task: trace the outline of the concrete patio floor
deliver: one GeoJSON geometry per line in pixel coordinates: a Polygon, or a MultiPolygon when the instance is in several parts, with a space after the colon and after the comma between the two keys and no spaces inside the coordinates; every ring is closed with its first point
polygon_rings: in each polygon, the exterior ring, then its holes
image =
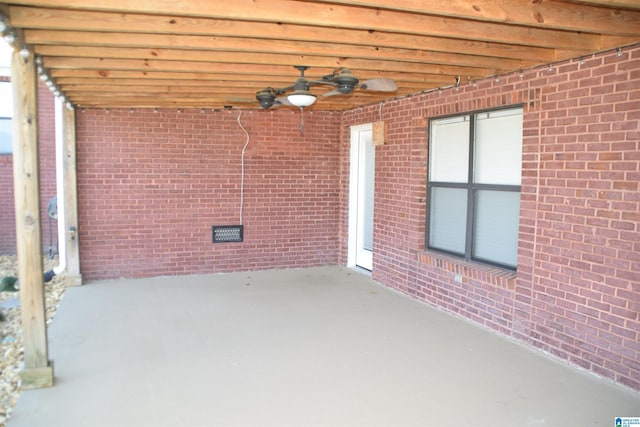
{"type": "Polygon", "coordinates": [[[616,416],[640,416],[640,394],[582,372],[488,331],[375,284],[366,276],[341,266],[321,268],[148,279],[102,281],[68,289],[49,331],[50,355],[55,364],[55,387],[23,392],[8,427],[251,426],[613,426],[616,416]]]}

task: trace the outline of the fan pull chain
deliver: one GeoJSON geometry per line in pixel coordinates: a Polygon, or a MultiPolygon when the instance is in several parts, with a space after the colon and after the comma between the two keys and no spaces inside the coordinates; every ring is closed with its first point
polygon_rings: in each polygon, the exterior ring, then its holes
{"type": "Polygon", "coordinates": [[[300,113],[301,111],[300,118],[300,126],[299,128],[301,133],[304,134],[304,108],[300,107],[300,113]]]}

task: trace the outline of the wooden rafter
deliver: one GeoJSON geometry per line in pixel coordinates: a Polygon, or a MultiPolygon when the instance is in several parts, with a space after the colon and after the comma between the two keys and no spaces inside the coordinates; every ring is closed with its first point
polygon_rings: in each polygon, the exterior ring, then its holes
{"type": "MultiPolygon", "coordinates": [[[[450,0],[446,2],[435,0],[317,0],[322,3],[337,3],[420,14],[425,14],[497,23],[503,23],[536,28],[544,28],[597,33],[601,32],[620,35],[637,35],[637,27],[640,23],[640,11],[623,11],[568,2],[519,0],[500,1],[450,0]],[[612,28],[612,22],[616,23],[616,29],[612,28]]],[[[633,5],[640,10],[640,2],[618,1],[602,2],[594,1],[593,4],[604,3],[619,7],[629,7],[633,5]]]]}
{"type": "MultiPolygon", "coordinates": [[[[491,0],[277,0],[219,2],[204,2],[196,0],[144,0],[133,2],[117,0],[11,0],[6,8],[13,26],[24,31],[25,40],[42,57],[45,68],[73,103],[87,105],[151,105],[172,105],[220,107],[239,97],[252,99],[262,88],[291,86],[299,74],[294,65],[310,65],[307,76],[315,80],[345,66],[361,79],[390,78],[398,82],[398,91],[393,93],[355,92],[348,96],[320,98],[312,108],[323,109],[344,108],[453,84],[459,78],[465,82],[640,42],[640,5],[630,0],[548,0],[543,2],[491,0]]],[[[317,96],[331,87],[312,87],[317,96]]],[[[256,107],[249,103],[241,107],[256,107]]]]}

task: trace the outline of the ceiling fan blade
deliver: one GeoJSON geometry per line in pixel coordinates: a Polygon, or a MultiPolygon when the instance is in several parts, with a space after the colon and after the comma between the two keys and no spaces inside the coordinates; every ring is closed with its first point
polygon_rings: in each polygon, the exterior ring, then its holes
{"type": "Polygon", "coordinates": [[[227,101],[233,103],[257,103],[257,101],[256,99],[252,99],[242,98],[230,97],[232,98],[227,98],[227,101]]]}
{"type": "Polygon", "coordinates": [[[366,90],[376,91],[383,92],[393,92],[398,89],[397,84],[394,80],[386,78],[379,78],[367,80],[361,83],[360,88],[366,90]]]}
{"type": "Polygon", "coordinates": [[[336,95],[340,95],[342,93],[337,89],[330,91],[323,94],[322,95],[323,97],[327,97],[336,95]]]}

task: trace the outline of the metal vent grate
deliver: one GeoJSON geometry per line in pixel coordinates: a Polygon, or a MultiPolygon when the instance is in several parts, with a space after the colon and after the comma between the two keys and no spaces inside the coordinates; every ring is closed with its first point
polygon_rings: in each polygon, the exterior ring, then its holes
{"type": "Polygon", "coordinates": [[[243,225],[233,225],[231,226],[212,226],[212,239],[213,243],[232,242],[243,242],[243,225]]]}

